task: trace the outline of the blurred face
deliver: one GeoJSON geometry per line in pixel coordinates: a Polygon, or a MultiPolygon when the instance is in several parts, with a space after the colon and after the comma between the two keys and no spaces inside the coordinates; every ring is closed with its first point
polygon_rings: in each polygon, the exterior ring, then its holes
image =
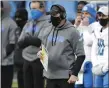
{"type": "Polygon", "coordinates": [[[81,16],[83,14],[81,12],[84,6],[83,4],[79,4],[77,8],[77,16],[81,16]]]}
{"type": "Polygon", "coordinates": [[[91,17],[91,15],[87,12],[82,12],[82,16],[83,18],[87,17],[91,17]]]}
{"type": "Polygon", "coordinates": [[[60,24],[62,20],[60,16],[60,12],[58,7],[57,6],[53,6],[55,7],[52,7],[50,12],[51,16],[50,20],[51,18],[51,22],[56,28],[59,24],[60,26],[60,24]]]}
{"type": "Polygon", "coordinates": [[[94,21],[95,23],[95,18],[87,12],[85,11],[83,12],[82,13],[82,20],[86,20],[86,18],[89,25],[93,23],[94,21]]]}
{"type": "Polygon", "coordinates": [[[101,26],[106,27],[109,22],[109,16],[107,15],[102,14],[104,13],[98,13],[98,19],[101,26]]]}
{"type": "Polygon", "coordinates": [[[81,11],[84,6],[83,4],[79,4],[77,8],[79,8],[77,10],[81,12],[81,11]]]}
{"type": "Polygon", "coordinates": [[[31,11],[31,15],[33,20],[38,20],[42,15],[43,17],[44,12],[44,8],[40,6],[40,2],[36,1],[32,1],[30,5],[31,11]]]}
{"type": "Polygon", "coordinates": [[[107,16],[102,13],[98,12],[100,13],[97,13],[98,19],[107,19],[108,18],[108,14],[107,16]]]}
{"type": "Polygon", "coordinates": [[[62,18],[61,20],[60,15],[59,13],[55,14],[51,14],[51,21],[53,25],[57,27],[61,22],[62,18]]]}
{"type": "Polygon", "coordinates": [[[41,11],[42,13],[43,9],[44,8],[40,8],[40,3],[35,1],[33,1],[32,3],[31,1],[30,7],[31,9],[35,9],[41,11]]]}
{"type": "Polygon", "coordinates": [[[28,15],[23,13],[22,15],[22,13],[17,11],[15,14],[15,21],[20,28],[22,29],[25,24],[26,23],[28,18],[27,16],[28,15]]]}

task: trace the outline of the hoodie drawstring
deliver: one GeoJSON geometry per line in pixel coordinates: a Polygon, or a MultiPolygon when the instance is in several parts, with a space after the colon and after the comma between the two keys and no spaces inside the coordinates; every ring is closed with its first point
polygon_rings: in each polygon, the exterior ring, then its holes
{"type": "Polygon", "coordinates": [[[45,46],[47,46],[47,39],[51,32],[53,28],[53,25],[50,31],[47,36],[45,43],[45,46]]]}
{"type": "Polygon", "coordinates": [[[54,40],[54,36],[56,28],[54,28],[52,39],[52,46],[56,45],[56,44],[58,33],[59,30],[57,30],[55,38],[55,43],[54,40]]]}
{"type": "Polygon", "coordinates": [[[57,30],[55,41],[55,46],[56,44],[58,33],[59,30],[57,30]]]}
{"type": "Polygon", "coordinates": [[[52,47],[54,45],[53,41],[54,39],[54,35],[56,28],[55,26],[52,37],[52,47]]]}

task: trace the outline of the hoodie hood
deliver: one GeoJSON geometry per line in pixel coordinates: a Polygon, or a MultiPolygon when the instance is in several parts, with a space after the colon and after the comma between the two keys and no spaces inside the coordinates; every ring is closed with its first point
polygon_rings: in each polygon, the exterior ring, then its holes
{"type": "Polygon", "coordinates": [[[75,27],[70,23],[72,22],[66,21],[65,25],[60,28],[63,29],[67,29],[71,27],[75,27]]]}
{"type": "MultiPolygon", "coordinates": [[[[50,20],[50,16],[49,15],[45,15],[44,13],[44,15],[40,17],[37,21],[38,22],[43,21],[50,20]]],[[[34,21],[33,18],[32,21],[34,21]]]]}
{"type": "Polygon", "coordinates": [[[40,17],[38,21],[43,21],[51,19],[49,18],[51,17],[44,14],[41,18],[40,17]]]}
{"type": "Polygon", "coordinates": [[[61,30],[70,29],[68,28],[74,27],[69,21],[65,21],[67,22],[60,28],[54,28],[53,32],[52,41],[52,46],[54,46],[56,44],[57,40],[58,32],[61,30]],[[54,40],[54,37],[55,36],[56,36],[55,38],[55,42],[54,40]],[[55,34],[55,30],[56,31],[56,35],[55,34]]]}

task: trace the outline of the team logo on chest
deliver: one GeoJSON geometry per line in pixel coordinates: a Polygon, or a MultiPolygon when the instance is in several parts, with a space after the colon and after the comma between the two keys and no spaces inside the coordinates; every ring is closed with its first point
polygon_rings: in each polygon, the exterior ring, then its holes
{"type": "Polygon", "coordinates": [[[104,40],[102,39],[98,39],[98,55],[101,55],[101,57],[104,53],[104,49],[105,45],[104,44],[104,40]]]}
{"type": "Polygon", "coordinates": [[[57,39],[56,36],[54,37],[50,35],[49,37],[48,35],[48,41],[52,41],[52,38],[54,43],[56,39],[57,42],[64,42],[64,40],[65,40],[63,36],[57,36],[57,39]]]}

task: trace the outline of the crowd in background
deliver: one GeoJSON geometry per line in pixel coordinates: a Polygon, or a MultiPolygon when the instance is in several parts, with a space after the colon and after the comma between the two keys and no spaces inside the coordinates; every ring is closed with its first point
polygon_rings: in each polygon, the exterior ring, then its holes
{"type": "Polygon", "coordinates": [[[5,1],[1,1],[1,22],[2,28],[1,26],[2,43],[1,66],[1,88],[11,88],[13,79],[14,69],[15,68],[17,72],[17,76],[18,88],[44,88],[45,85],[48,88],[99,88],[97,87],[104,88],[109,88],[109,82],[108,78],[109,74],[108,63],[108,37],[109,17],[108,8],[109,2],[100,4],[83,1],[75,2],[73,10],[75,15],[72,16],[67,14],[69,8],[67,8],[58,3],[49,3],[48,5],[46,1],[37,1],[27,2],[30,4],[26,4],[26,1],[10,1],[12,2],[5,1]],[[40,61],[41,53],[41,43],[47,48],[50,60],[48,64],[48,71],[45,71],[40,61]],[[11,4],[8,5],[12,5],[11,8],[7,8],[7,2],[11,4]],[[17,7],[12,11],[11,9],[12,7],[17,7]]]}

